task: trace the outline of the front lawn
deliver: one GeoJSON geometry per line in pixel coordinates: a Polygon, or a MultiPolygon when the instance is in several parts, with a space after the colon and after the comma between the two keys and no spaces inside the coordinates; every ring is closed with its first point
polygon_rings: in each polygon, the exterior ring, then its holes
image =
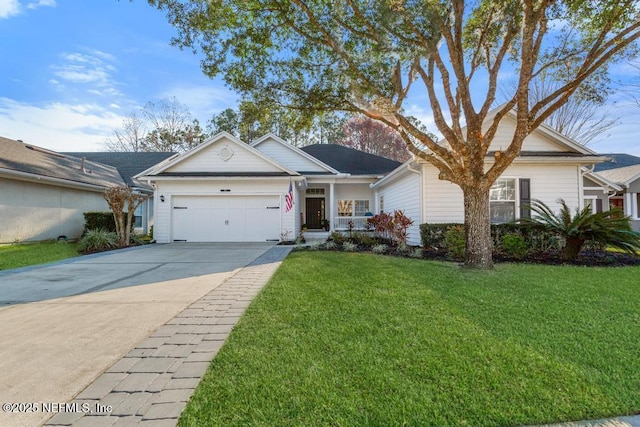
{"type": "Polygon", "coordinates": [[[249,308],[216,358],[182,415],[179,425],[288,425],[396,425],[507,426],[599,418],[640,412],[640,267],[606,268],[502,264],[489,272],[465,271],[454,264],[352,253],[318,252],[294,252],[286,259],[269,284],[249,308]]]}
{"type": "Polygon", "coordinates": [[[72,257],[78,256],[77,244],[73,243],[53,241],[47,241],[38,243],[18,244],[0,246],[0,270],[16,268],[52,262],[72,257]]]}

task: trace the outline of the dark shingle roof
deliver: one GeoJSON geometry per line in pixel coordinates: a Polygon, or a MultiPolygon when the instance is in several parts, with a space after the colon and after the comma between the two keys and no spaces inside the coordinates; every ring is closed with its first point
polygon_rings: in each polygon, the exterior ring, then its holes
{"type": "Polygon", "coordinates": [[[137,180],[134,180],[133,177],[143,171],[163,161],[177,153],[171,152],[68,152],[64,154],[81,158],[83,157],[89,160],[112,166],[117,168],[124,181],[130,186],[135,187],[147,187],[147,185],[137,180]]]}
{"type": "Polygon", "coordinates": [[[385,174],[399,167],[402,163],[383,157],[335,144],[316,144],[303,147],[301,147],[302,150],[335,169],[343,173],[348,173],[354,175],[376,175],[385,174]]]}
{"type": "Polygon", "coordinates": [[[622,153],[610,153],[608,154],[602,154],[602,156],[610,157],[611,160],[596,165],[594,171],[598,172],[618,168],[620,168],[640,164],[640,157],[622,153]]]}
{"type": "Polygon", "coordinates": [[[34,175],[64,180],[74,183],[88,184],[105,187],[124,184],[120,174],[116,168],[104,164],[88,161],[84,161],[84,170],[82,159],[66,155],[11,139],[0,137],[0,169],[4,169],[34,175]]]}

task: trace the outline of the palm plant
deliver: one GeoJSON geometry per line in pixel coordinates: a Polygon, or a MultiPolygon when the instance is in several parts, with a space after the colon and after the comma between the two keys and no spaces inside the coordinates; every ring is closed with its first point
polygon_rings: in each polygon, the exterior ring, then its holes
{"type": "Polygon", "coordinates": [[[608,211],[593,213],[590,206],[581,209],[576,209],[575,216],[572,216],[571,211],[564,200],[560,199],[561,209],[556,215],[546,204],[538,200],[533,200],[530,208],[536,214],[531,218],[522,218],[519,222],[532,228],[560,235],[565,241],[561,254],[562,258],[566,260],[572,260],[576,259],[584,244],[588,241],[611,246],[631,253],[635,253],[640,250],[640,233],[634,232],[631,228],[629,217],[624,216],[620,209],[613,209],[608,211]]]}

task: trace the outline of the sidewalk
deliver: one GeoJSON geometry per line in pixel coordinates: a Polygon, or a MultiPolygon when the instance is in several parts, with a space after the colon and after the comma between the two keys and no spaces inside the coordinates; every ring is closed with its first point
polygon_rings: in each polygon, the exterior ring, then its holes
{"type": "Polygon", "coordinates": [[[47,421],[46,426],[175,426],[179,417],[195,388],[238,320],[290,251],[291,247],[276,246],[244,268],[158,329],[116,363],[78,395],[68,407],[69,412],[60,412],[47,421]]]}

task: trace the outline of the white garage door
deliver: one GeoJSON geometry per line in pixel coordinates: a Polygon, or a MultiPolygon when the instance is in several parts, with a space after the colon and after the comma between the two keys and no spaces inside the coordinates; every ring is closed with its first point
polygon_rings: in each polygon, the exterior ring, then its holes
{"type": "Polygon", "coordinates": [[[174,196],[173,200],[172,217],[172,241],[201,242],[245,242],[278,241],[280,236],[280,198],[276,196],[174,196]]]}

